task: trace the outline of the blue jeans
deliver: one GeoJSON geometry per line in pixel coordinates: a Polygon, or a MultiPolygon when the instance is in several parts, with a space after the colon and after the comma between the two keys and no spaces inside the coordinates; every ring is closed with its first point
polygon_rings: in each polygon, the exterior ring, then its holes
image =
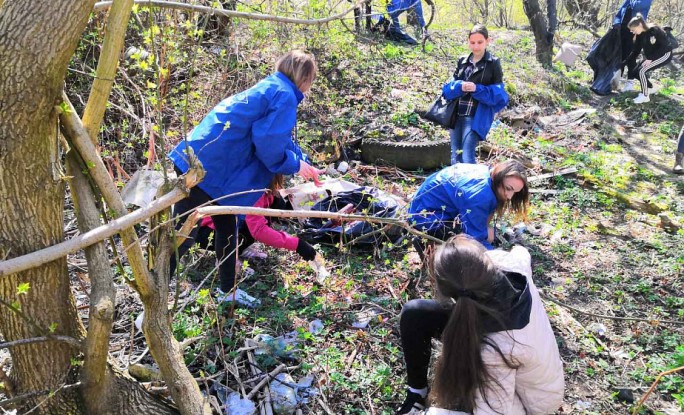
{"type": "Polygon", "coordinates": [[[453,129],[449,130],[451,141],[451,164],[462,163],[475,164],[476,162],[475,150],[480,139],[477,133],[472,130],[473,117],[463,117],[459,116],[453,129]]]}

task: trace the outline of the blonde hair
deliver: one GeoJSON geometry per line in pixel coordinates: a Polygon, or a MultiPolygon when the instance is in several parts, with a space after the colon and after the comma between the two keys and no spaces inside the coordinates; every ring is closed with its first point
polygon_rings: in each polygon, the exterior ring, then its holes
{"type": "Polygon", "coordinates": [[[280,57],[276,63],[275,70],[280,72],[287,76],[300,90],[305,90],[309,88],[314,81],[317,71],[317,65],[314,57],[312,54],[302,50],[293,50],[280,57]]]}

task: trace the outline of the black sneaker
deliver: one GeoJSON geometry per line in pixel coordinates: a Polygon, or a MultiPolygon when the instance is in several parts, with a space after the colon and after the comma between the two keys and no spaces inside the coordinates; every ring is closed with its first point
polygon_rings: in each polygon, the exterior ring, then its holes
{"type": "Polygon", "coordinates": [[[396,415],[417,415],[422,413],[425,409],[425,399],[420,395],[410,391],[407,391],[407,395],[404,402],[395,414],[396,415]]]}

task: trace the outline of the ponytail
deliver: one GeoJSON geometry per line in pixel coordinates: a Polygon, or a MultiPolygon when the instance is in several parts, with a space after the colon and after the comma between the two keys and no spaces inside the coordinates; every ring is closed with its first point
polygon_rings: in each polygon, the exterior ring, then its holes
{"type": "Polygon", "coordinates": [[[640,26],[645,30],[649,29],[650,27],[646,21],[641,13],[638,13],[628,22],[627,27],[630,29],[637,26],[640,26]]]}
{"type": "Polygon", "coordinates": [[[496,306],[495,296],[498,283],[504,276],[494,265],[486,254],[486,249],[479,243],[470,237],[461,234],[451,238],[439,248],[430,262],[430,272],[436,283],[438,295],[453,303],[451,314],[442,335],[442,352],[435,366],[430,401],[436,407],[467,412],[474,412],[477,393],[487,402],[487,387],[492,383],[500,388],[499,382],[490,375],[482,356],[482,348],[486,345],[494,349],[511,369],[517,367],[510,357],[506,357],[498,346],[493,342],[488,340],[485,328],[485,319],[496,322],[503,331],[505,326],[501,313],[489,305],[496,306]]]}

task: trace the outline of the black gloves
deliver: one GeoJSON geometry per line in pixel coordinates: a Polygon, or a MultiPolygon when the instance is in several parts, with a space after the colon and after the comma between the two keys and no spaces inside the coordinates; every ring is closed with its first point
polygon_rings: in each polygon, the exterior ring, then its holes
{"type": "Polygon", "coordinates": [[[316,253],[315,249],[308,243],[300,238],[297,246],[296,251],[304,260],[309,261],[314,260],[316,253]]]}

